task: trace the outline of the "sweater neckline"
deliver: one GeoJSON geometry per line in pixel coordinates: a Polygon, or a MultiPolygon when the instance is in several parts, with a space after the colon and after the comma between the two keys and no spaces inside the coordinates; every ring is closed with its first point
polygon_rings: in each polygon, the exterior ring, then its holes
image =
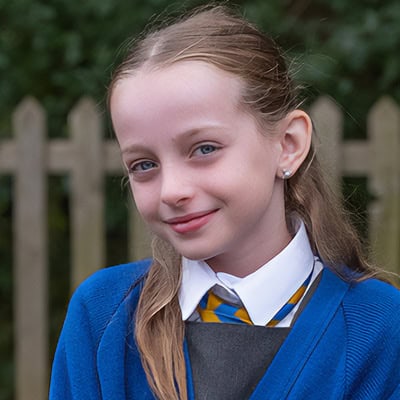
{"type": "MultiPolygon", "coordinates": [[[[262,400],[267,398],[271,400],[279,400],[287,398],[295,382],[318,343],[321,337],[334,317],[350,285],[341,279],[326,266],[322,272],[321,280],[312,297],[305,308],[299,316],[266,372],[257,385],[249,400],[262,400]]],[[[194,399],[194,393],[187,344],[185,339],[184,343],[188,382],[188,393],[189,399],[194,399]]]]}

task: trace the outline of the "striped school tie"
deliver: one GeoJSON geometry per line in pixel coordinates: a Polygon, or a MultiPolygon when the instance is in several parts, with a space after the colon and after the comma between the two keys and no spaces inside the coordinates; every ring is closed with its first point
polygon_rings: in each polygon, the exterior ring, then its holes
{"type": "MultiPolygon", "coordinates": [[[[200,317],[203,322],[227,323],[236,324],[253,324],[248,313],[243,306],[236,306],[228,303],[217,295],[210,289],[202,298],[197,308],[200,317]]],[[[269,327],[274,327],[289,314],[298,303],[303,296],[310,282],[313,270],[296,292],[292,296],[288,301],[275,315],[266,326],[269,327]]]]}

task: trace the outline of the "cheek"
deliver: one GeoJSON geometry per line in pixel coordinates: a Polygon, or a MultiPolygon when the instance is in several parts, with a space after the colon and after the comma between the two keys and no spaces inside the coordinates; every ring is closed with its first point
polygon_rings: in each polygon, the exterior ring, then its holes
{"type": "Polygon", "coordinates": [[[156,197],[149,192],[149,191],[144,188],[131,184],[131,190],[136,207],[138,211],[141,216],[146,222],[150,221],[157,211],[157,206],[156,197]]]}

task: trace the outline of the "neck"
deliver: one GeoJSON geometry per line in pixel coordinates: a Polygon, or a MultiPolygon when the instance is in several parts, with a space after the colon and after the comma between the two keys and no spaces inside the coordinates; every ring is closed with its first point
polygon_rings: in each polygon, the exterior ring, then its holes
{"type": "Polygon", "coordinates": [[[252,244],[248,248],[238,247],[238,251],[222,254],[204,261],[216,272],[224,272],[242,278],[253,273],[281,252],[290,242],[292,238],[285,224],[282,232],[278,233],[272,238],[266,240],[262,237],[259,241],[251,243],[252,244]]]}

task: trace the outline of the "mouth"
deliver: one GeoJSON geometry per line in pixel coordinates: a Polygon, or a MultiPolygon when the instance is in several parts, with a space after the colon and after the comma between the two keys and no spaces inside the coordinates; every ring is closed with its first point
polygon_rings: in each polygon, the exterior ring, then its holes
{"type": "Polygon", "coordinates": [[[176,232],[182,234],[196,231],[208,223],[210,220],[218,210],[210,210],[212,211],[201,212],[188,214],[184,216],[178,217],[173,218],[165,220],[165,224],[166,223],[176,232]]]}

